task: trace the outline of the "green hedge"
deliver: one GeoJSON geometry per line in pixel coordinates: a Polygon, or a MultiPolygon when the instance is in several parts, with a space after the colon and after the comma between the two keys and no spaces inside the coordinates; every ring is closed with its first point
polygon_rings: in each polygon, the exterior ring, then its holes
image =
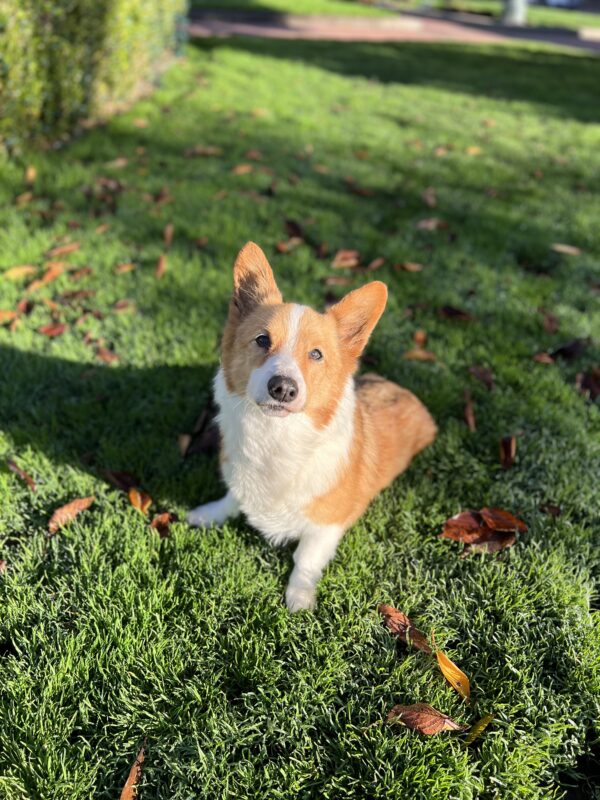
{"type": "Polygon", "coordinates": [[[41,137],[50,140],[69,135],[81,120],[95,117],[128,102],[149,82],[154,80],[166,54],[176,47],[186,8],[186,0],[0,0],[0,142],[10,150],[26,138],[41,137]]]}

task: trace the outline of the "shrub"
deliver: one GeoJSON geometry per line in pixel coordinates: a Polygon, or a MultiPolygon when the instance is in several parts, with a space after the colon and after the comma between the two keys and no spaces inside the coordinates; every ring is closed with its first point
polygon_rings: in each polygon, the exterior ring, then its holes
{"type": "Polygon", "coordinates": [[[69,135],[80,121],[101,115],[128,102],[156,77],[167,53],[175,49],[186,6],[186,0],[0,0],[0,141],[10,150],[26,138],[42,137],[48,140],[69,135]]]}

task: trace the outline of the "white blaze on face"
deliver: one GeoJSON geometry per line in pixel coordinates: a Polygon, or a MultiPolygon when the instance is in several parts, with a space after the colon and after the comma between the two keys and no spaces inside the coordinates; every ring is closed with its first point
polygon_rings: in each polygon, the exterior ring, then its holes
{"type": "Polygon", "coordinates": [[[298,385],[298,391],[294,400],[284,405],[286,411],[282,411],[277,415],[284,415],[288,412],[301,412],[306,402],[306,384],[302,372],[293,356],[299,329],[300,321],[306,307],[298,304],[292,304],[288,320],[288,331],[286,339],[283,345],[259,367],[252,371],[248,382],[247,391],[248,397],[258,404],[266,407],[271,406],[283,406],[273,399],[269,393],[268,386],[269,380],[275,375],[290,378],[298,385]]]}

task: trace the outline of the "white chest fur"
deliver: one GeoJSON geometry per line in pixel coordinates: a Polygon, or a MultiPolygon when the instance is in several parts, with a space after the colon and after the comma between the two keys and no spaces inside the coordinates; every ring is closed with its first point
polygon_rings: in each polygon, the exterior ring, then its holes
{"type": "Polygon", "coordinates": [[[327,427],[316,430],[307,414],[295,413],[283,418],[267,416],[254,403],[227,390],[223,373],[220,369],[215,379],[215,397],[220,409],[218,420],[224,447],[223,474],[224,480],[251,524],[273,543],[299,538],[316,527],[301,513],[308,503],[331,488],[348,456],[352,438],[355,401],[353,380],[349,379],[335,414],[327,427]]]}

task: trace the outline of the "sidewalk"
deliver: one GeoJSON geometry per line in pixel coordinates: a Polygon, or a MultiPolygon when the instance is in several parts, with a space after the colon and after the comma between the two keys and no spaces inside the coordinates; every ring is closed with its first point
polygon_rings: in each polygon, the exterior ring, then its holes
{"type": "Polygon", "coordinates": [[[312,40],[378,42],[451,42],[473,44],[508,43],[516,41],[543,43],[586,50],[595,53],[600,53],[600,41],[583,39],[578,32],[563,29],[525,28],[513,28],[474,19],[451,20],[429,14],[406,13],[393,17],[374,18],[354,17],[337,17],[288,15],[217,14],[213,13],[195,14],[189,21],[189,33],[191,37],[219,37],[244,36],[294,40],[312,40]]]}

